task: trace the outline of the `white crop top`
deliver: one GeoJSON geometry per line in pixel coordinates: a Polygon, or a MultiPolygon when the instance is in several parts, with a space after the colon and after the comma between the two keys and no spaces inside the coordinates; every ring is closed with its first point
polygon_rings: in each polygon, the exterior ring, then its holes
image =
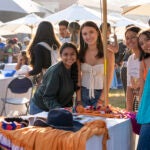
{"type": "Polygon", "coordinates": [[[82,82],[81,83],[82,86],[87,88],[88,90],[89,88],[89,95],[90,99],[91,97],[95,98],[94,91],[94,89],[99,89],[97,90],[103,89],[104,72],[104,64],[99,64],[92,66],[86,63],[81,63],[82,81],[81,79],[82,82]]]}

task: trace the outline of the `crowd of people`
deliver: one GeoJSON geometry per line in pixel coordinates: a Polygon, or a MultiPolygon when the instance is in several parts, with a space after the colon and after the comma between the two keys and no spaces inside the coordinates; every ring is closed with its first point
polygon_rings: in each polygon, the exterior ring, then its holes
{"type": "MultiPolygon", "coordinates": [[[[28,37],[24,38],[24,45],[20,47],[16,38],[8,40],[6,45],[1,42],[0,45],[1,61],[6,63],[11,62],[17,62],[16,69],[18,73],[27,76],[25,77],[33,76],[38,79],[40,75],[38,82],[38,86],[30,103],[30,114],[36,114],[43,111],[49,111],[50,109],[57,108],[68,107],[73,106],[73,97],[76,92],[76,105],[83,105],[83,107],[92,106],[96,108],[104,104],[104,65],[105,61],[104,59],[103,36],[103,23],[99,28],[93,21],[87,21],[80,26],[77,22],[70,22],[63,20],[59,22],[59,35],[58,37],[54,31],[53,26],[50,22],[44,21],[39,24],[36,34],[31,40],[28,37]]],[[[130,112],[134,111],[135,93],[138,98],[140,105],[137,118],[138,122],[142,125],[141,134],[138,146],[138,150],[142,150],[143,142],[144,141],[146,147],[150,147],[146,139],[150,138],[149,131],[150,122],[148,114],[150,110],[148,99],[150,95],[148,93],[150,89],[147,83],[149,79],[148,70],[150,66],[150,30],[142,31],[139,27],[132,25],[126,26],[125,37],[125,42],[117,43],[117,37],[114,32],[114,41],[112,44],[109,40],[111,32],[111,27],[109,23],[107,25],[107,35],[108,47],[107,45],[108,62],[107,66],[109,71],[107,85],[109,91],[115,71],[118,70],[120,78],[121,77],[126,99],[126,110],[130,112]]]]}

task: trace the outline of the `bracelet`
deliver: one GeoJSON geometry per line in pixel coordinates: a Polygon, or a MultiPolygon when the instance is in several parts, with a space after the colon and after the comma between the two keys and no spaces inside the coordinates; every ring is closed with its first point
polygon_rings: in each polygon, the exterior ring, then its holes
{"type": "Polygon", "coordinates": [[[78,100],[76,101],[77,105],[82,104],[81,100],[78,100]]]}
{"type": "Polygon", "coordinates": [[[100,99],[98,99],[98,103],[103,106],[104,106],[104,100],[100,99]]]}

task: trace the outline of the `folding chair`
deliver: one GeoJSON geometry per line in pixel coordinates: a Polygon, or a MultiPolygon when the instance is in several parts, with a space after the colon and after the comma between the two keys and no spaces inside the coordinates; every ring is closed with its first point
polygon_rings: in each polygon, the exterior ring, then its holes
{"type": "Polygon", "coordinates": [[[1,99],[3,102],[3,106],[1,114],[2,116],[3,112],[4,112],[6,116],[6,104],[19,105],[25,105],[27,109],[26,114],[28,113],[29,103],[32,96],[33,90],[33,86],[32,82],[29,78],[20,76],[15,78],[8,84],[6,91],[5,98],[1,98],[1,99]]]}

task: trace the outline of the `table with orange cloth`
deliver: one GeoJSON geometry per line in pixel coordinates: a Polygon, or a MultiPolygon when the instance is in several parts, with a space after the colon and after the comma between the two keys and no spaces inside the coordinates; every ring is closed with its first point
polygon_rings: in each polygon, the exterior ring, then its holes
{"type": "MultiPolygon", "coordinates": [[[[132,150],[134,147],[134,142],[133,137],[131,124],[129,119],[124,119],[108,118],[96,117],[92,117],[81,115],[79,115],[77,119],[76,117],[75,119],[80,120],[81,123],[88,123],[101,120],[105,122],[108,129],[108,133],[110,138],[107,141],[107,142],[106,146],[107,150],[132,150]]],[[[87,140],[84,148],[82,149],[91,150],[104,150],[103,139],[104,136],[99,134],[96,134],[96,131],[94,136],[94,134],[88,139],[87,137],[86,141],[87,140]]],[[[8,143],[8,145],[6,146],[15,147],[14,149],[19,150],[23,150],[23,147],[21,147],[21,142],[19,146],[17,142],[16,141],[17,145],[11,142],[10,138],[10,134],[5,137],[4,135],[1,131],[0,137],[0,141],[4,140],[5,142],[4,144],[8,143]],[[5,138],[5,141],[4,139],[5,138]]],[[[46,129],[40,131],[40,129],[36,129],[35,127],[28,127],[32,129],[30,130],[33,130],[32,137],[34,137],[35,136],[35,129],[38,133],[41,132],[40,134],[44,134],[45,130],[48,130],[46,129]]],[[[27,133],[30,131],[25,131],[28,129],[24,129],[24,130],[22,133],[26,134],[26,138],[30,138],[29,137],[27,133]]],[[[77,135],[81,138],[81,137],[86,135],[84,131],[77,135]]],[[[90,130],[89,131],[90,135],[91,133],[95,128],[94,128],[90,130]]],[[[72,135],[68,135],[68,139],[69,137],[73,137],[73,133],[72,135]]],[[[38,115],[35,116],[43,117],[44,116],[38,115]]],[[[47,131],[50,132],[54,132],[55,129],[52,130],[54,131],[47,131]]],[[[35,140],[39,139],[38,138],[38,137],[34,139],[35,140]]],[[[69,149],[67,150],[71,150],[73,149],[69,149]]],[[[33,142],[35,142],[36,141],[31,141],[33,142]]],[[[97,123],[100,124],[100,122],[97,123]]],[[[15,139],[12,140],[15,141],[15,139]]],[[[60,141],[59,141],[60,143],[62,142],[60,141]]],[[[64,134],[66,133],[65,131],[64,134]]],[[[81,141],[83,140],[82,138],[81,141]]],[[[31,140],[31,138],[29,139],[31,140]]],[[[85,130],[86,132],[86,129],[85,130]]],[[[21,136],[20,137],[21,139],[21,136]]]]}

